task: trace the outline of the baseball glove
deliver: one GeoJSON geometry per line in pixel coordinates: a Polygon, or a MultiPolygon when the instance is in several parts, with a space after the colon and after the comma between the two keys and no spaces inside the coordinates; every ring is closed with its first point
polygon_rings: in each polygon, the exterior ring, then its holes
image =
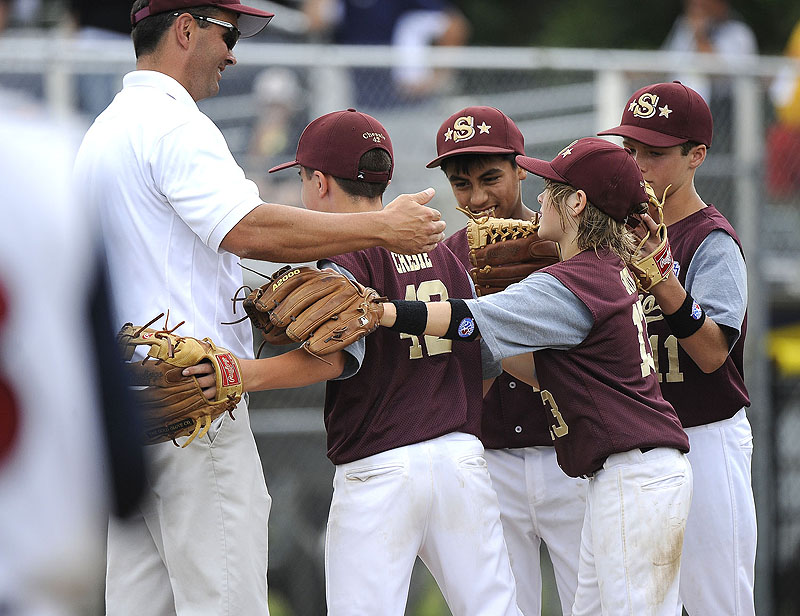
{"type": "Polygon", "coordinates": [[[470,251],[470,260],[472,265],[469,272],[475,284],[477,296],[499,292],[511,284],[521,281],[534,271],[560,261],[560,246],[555,242],[541,239],[538,234],[539,220],[538,213],[530,220],[507,219],[484,216],[477,217],[466,209],[458,208],[470,217],[467,227],[467,239],[470,251]]]}
{"type": "Polygon", "coordinates": [[[645,182],[645,189],[649,198],[649,204],[655,212],[658,223],[656,234],[659,242],[656,248],[649,253],[642,256],[637,256],[642,252],[645,242],[651,237],[648,230],[638,245],[634,259],[629,265],[640,292],[647,293],[655,286],[669,277],[673,267],[673,260],[667,237],[667,228],[663,221],[663,205],[668,191],[671,185],[667,187],[661,200],[658,199],[649,183],[645,182]]]}
{"type": "Polygon", "coordinates": [[[256,327],[263,332],[266,340],[273,344],[283,344],[293,342],[303,342],[302,347],[315,356],[323,356],[337,351],[376,330],[383,312],[382,299],[374,290],[331,270],[320,270],[305,266],[285,266],[271,276],[270,282],[252,291],[244,303],[244,307],[256,327]]]}
{"type": "Polygon", "coordinates": [[[117,335],[131,386],[135,386],[134,393],[144,413],[144,444],[149,445],[170,441],[177,445],[176,438],[183,436],[189,437],[180,447],[185,447],[193,440],[206,434],[213,420],[227,411],[234,420],[233,411],[241,398],[243,389],[240,367],[236,358],[230,351],[216,346],[208,337],[202,340],[174,335],[174,331],[180,324],[170,330],[159,330],[148,328],[160,316],[144,326],[136,326],[127,322],[117,335]],[[183,369],[203,361],[210,361],[214,367],[217,395],[212,401],[206,398],[195,377],[186,377],[181,374],[183,369]],[[150,346],[143,361],[131,361],[137,346],[150,346]]]}

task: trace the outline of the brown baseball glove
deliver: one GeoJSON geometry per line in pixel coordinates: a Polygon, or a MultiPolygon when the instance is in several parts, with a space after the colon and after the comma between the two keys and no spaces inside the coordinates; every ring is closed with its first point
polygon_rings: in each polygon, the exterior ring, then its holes
{"type": "Polygon", "coordinates": [[[182,436],[190,436],[180,447],[185,447],[193,440],[206,434],[213,420],[227,411],[233,420],[233,411],[241,398],[243,389],[240,367],[236,358],[230,351],[217,346],[208,338],[201,340],[191,337],[182,337],[173,333],[176,328],[159,330],[148,327],[163,314],[144,326],[135,326],[128,322],[122,327],[117,337],[131,385],[135,386],[134,393],[143,411],[145,429],[144,444],[149,445],[170,441],[182,436]],[[217,394],[213,400],[206,399],[195,377],[182,376],[183,369],[207,360],[214,366],[217,394]],[[150,346],[143,361],[131,360],[137,346],[150,346]]]}
{"type": "Polygon", "coordinates": [[[339,350],[374,331],[378,326],[383,312],[382,299],[374,290],[331,270],[320,270],[306,266],[285,266],[270,277],[270,282],[251,292],[244,302],[244,308],[256,327],[264,333],[265,340],[273,344],[285,344],[293,342],[303,342],[302,347],[313,355],[322,356],[339,350]]]}
{"type": "Polygon", "coordinates": [[[649,183],[645,182],[645,189],[648,195],[650,209],[654,211],[657,222],[656,236],[659,241],[656,247],[646,254],[642,254],[645,244],[650,237],[649,229],[641,239],[633,260],[628,266],[635,279],[640,292],[647,293],[655,286],[669,277],[673,267],[673,260],[667,236],[667,228],[663,221],[663,206],[669,186],[668,185],[660,202],[649,183]]]}
{"type": "Polygon", "coordinates": [[[533,272],[560,261],[560,248],[556,242],[541,239],[538,234],[539,220],[538,213],[530,220],[507,219],[484,216],[477,217],[467,210],[458,208],[470,217],[467,227],[467,236],[472,266],[469,271],[475,284],[477,296],[485,295],[501,291],[511,284],[521,281],[533,272]]]}

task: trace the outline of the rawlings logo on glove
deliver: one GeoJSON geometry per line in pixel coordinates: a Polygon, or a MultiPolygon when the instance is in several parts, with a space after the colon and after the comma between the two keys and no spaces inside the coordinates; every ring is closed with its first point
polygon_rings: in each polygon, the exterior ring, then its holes
{"type": "Polygon", "coordinates": [[[243,388],[240,368],[236,357],[228,350],[217,346],[208,338],[201,340],[191,337],[182,337],[173,333],[182,323],[170,329],[155,330],[148,327],[163,314],[141,327],[126,322],[117,336],[131,385],[138,386],[133,392],[143,410],[145,430],[145,444],[150,445],[170,441],[177,445],[176,438],[183,436],[189,437],[180,447],[185,447],[195,439],[206,434],[213,420],[227,411],[233,420],[233,412],[241,398],[243,388]],[[195,377],[182,376],[183,369],[208,360],[214,367],[217,394],[213,400],[206,399],[195,377]],[[138,346],[150,347],[142,361],[130,361],[138,346]]]}

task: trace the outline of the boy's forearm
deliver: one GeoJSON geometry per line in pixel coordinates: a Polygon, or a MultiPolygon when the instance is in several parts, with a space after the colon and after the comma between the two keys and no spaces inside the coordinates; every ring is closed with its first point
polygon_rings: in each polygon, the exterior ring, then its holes
{"type": "Polygon", "coordinates": [[[299,348],[275,357],[251,360],[240,360],[244,388],[245,392],[302,387],[339,377],[342,373],[345,363],[345,353],[341,351],[324,357],[324,361],[299,348]]]}

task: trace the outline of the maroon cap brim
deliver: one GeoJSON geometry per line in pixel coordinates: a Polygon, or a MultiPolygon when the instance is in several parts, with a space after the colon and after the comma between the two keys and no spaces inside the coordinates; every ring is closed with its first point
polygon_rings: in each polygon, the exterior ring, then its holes
{"type": "Polygon", "coordinates": [[[299,161],[295,160],[280,164],[269,169],[268,173],[272,173],[278,171],[292,167],[297,166],[301,164],[299,161]]]}
{"type": "Polygon", "coordinates": [[[248,38],[256,35],[264,30],[274,16],[274,14],[241,5],[237,7],[232,7],[232,10],[236,10],[239,14],[237,27],[241,33],[241,38],[248,38]]]}
{"type": "Polygon", "coordinates": [[[516,159],[518,166],[538,176],[557,182],[569,184],[569,181],[554,170],[550,162],[517,154],[516,159]]]}
{"type": "Polygon", "coordinates": [[[428,168],[434,168],[439,166],[444,159],[450,158],[465,154],[485,154],[489,155],[496,154],[516,154],[515,150],[508,148],[504,148],[492,146],[471,146],[473,147],[461,148],[442,155],[434,159],[425,166],[428,168]]]}
{"type": "Polygon", "coordinates": [[[626,137],[635,140],[652,147],[670,147],[682,144],[688,141],[688,139],[664,134],[656,131],[637,126],[625,125],[620,126],[597,133],[599,136],[612,135],[626,137]]]}

